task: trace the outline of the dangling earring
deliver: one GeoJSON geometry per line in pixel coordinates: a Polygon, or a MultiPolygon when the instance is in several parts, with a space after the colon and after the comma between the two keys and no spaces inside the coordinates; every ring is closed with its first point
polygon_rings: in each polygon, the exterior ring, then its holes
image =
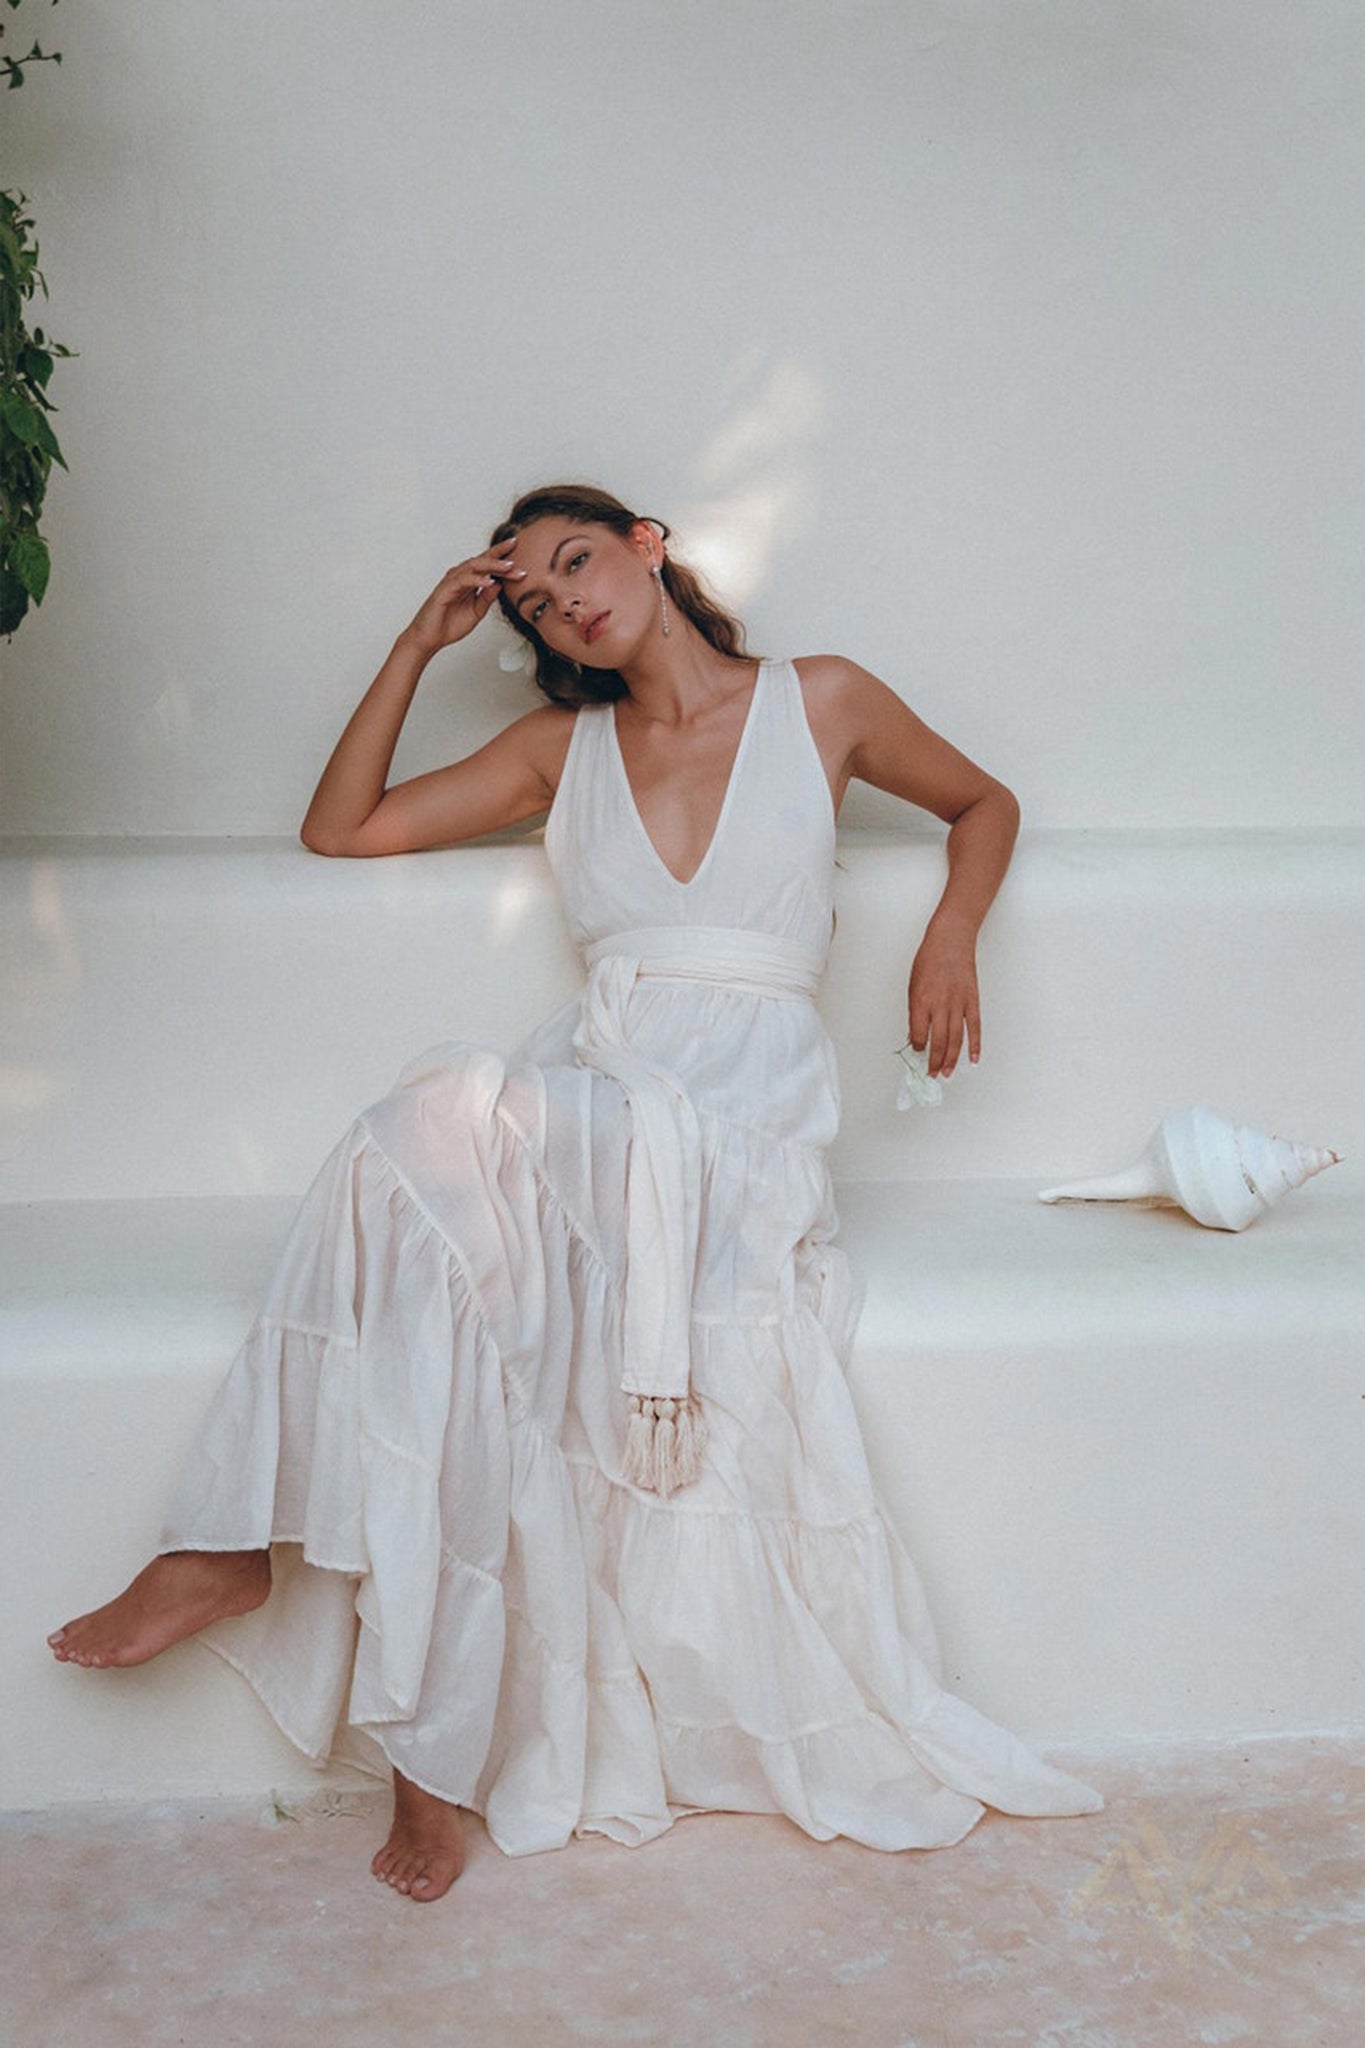
{"type": "Polygon", "coordinates": [[[660,564],[653,564],[651,572],[657,580],[662,612],[662,630],[664,635],[669,635],[670,631],[668,607],[666,594],[660,564]]]}

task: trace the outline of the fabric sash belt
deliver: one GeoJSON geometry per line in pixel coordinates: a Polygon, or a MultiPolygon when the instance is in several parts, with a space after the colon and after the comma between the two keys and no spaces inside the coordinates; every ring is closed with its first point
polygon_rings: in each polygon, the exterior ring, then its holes
{"type": "Polygon", "coordinates": [[[644,1488],[665,1494],[699,1476],[706,1430],[690,1388],[691,1313],[698,1251],[702,1168],[700,1126],[683,1080],[630,1044],[625,1013],[637,979],[700,981],[756,996],[810,1001],[818,989],[824,962],[805,949],[772,934],[724,927],[675,926],[632,929],[600,938],[584,951],[589,975],[573,1047],[580,1062],[610,1076],[625,1089],[633,1117],[628,1170],[622,1390],[630,1396],[632,1410],[624,1459],[625,1476],[644,1488]]]}
{"type": "Polygon", "coordinates": [[[610,935],[588,945],[584,956],[590,971],[601,961],[623,959],[633,963],[632,978],[679,978],[729,986],[741,992],[769,996],[812,999],[818,991],[824,963],[805,949],[772,934],[725,927],[695,926],[669,926],[632,929],[610,935]]]}

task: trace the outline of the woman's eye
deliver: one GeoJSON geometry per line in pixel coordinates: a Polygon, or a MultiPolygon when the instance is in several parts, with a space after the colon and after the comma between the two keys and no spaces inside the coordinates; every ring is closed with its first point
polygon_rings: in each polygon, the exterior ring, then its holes
{"type": "MultiPolygon", "coordinates": [[[[538,620],[546,600],[541,599],[533,608],[528,621],[534,625],[538,620]]],[[[588,551],[580,551],[568,562],[568,568],[571,572],[578,563],[588,558],[588,551]]]]}

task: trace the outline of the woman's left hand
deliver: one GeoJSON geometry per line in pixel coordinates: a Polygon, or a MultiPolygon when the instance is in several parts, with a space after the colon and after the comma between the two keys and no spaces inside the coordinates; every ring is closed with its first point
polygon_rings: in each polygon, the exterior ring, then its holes
{"type": "Polygon", "coordinates": [[[913,963],[908,988],[909,1042],[920,1052],[930,1043],[929,1074],[934,1078],[951,1076],[960,1051],[965,1022],[971,1061],[979,1061],[980,1049],[979,999],[975,958],[975,933],[968,924],[936,916],[931,918],[913,963]]]}

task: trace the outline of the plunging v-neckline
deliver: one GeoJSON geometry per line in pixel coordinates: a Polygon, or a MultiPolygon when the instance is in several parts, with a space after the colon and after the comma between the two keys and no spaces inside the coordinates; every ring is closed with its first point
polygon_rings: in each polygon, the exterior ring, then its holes
{"type": "Polygon", "coordinates": [[[684,890],[692,887],[710,863],[725,824],[755,718],[756,709],[769,658],[760,658],[742,729],[731,764],[722,800],[711,835],[701,860],[690,876],[684,880],[676,875],[664,860],[644,823],[626,768],[617,727],[615,701],[607,706],[611,744],[629,810],[640,835],[658,867],[675,888],[684,890]]]}

